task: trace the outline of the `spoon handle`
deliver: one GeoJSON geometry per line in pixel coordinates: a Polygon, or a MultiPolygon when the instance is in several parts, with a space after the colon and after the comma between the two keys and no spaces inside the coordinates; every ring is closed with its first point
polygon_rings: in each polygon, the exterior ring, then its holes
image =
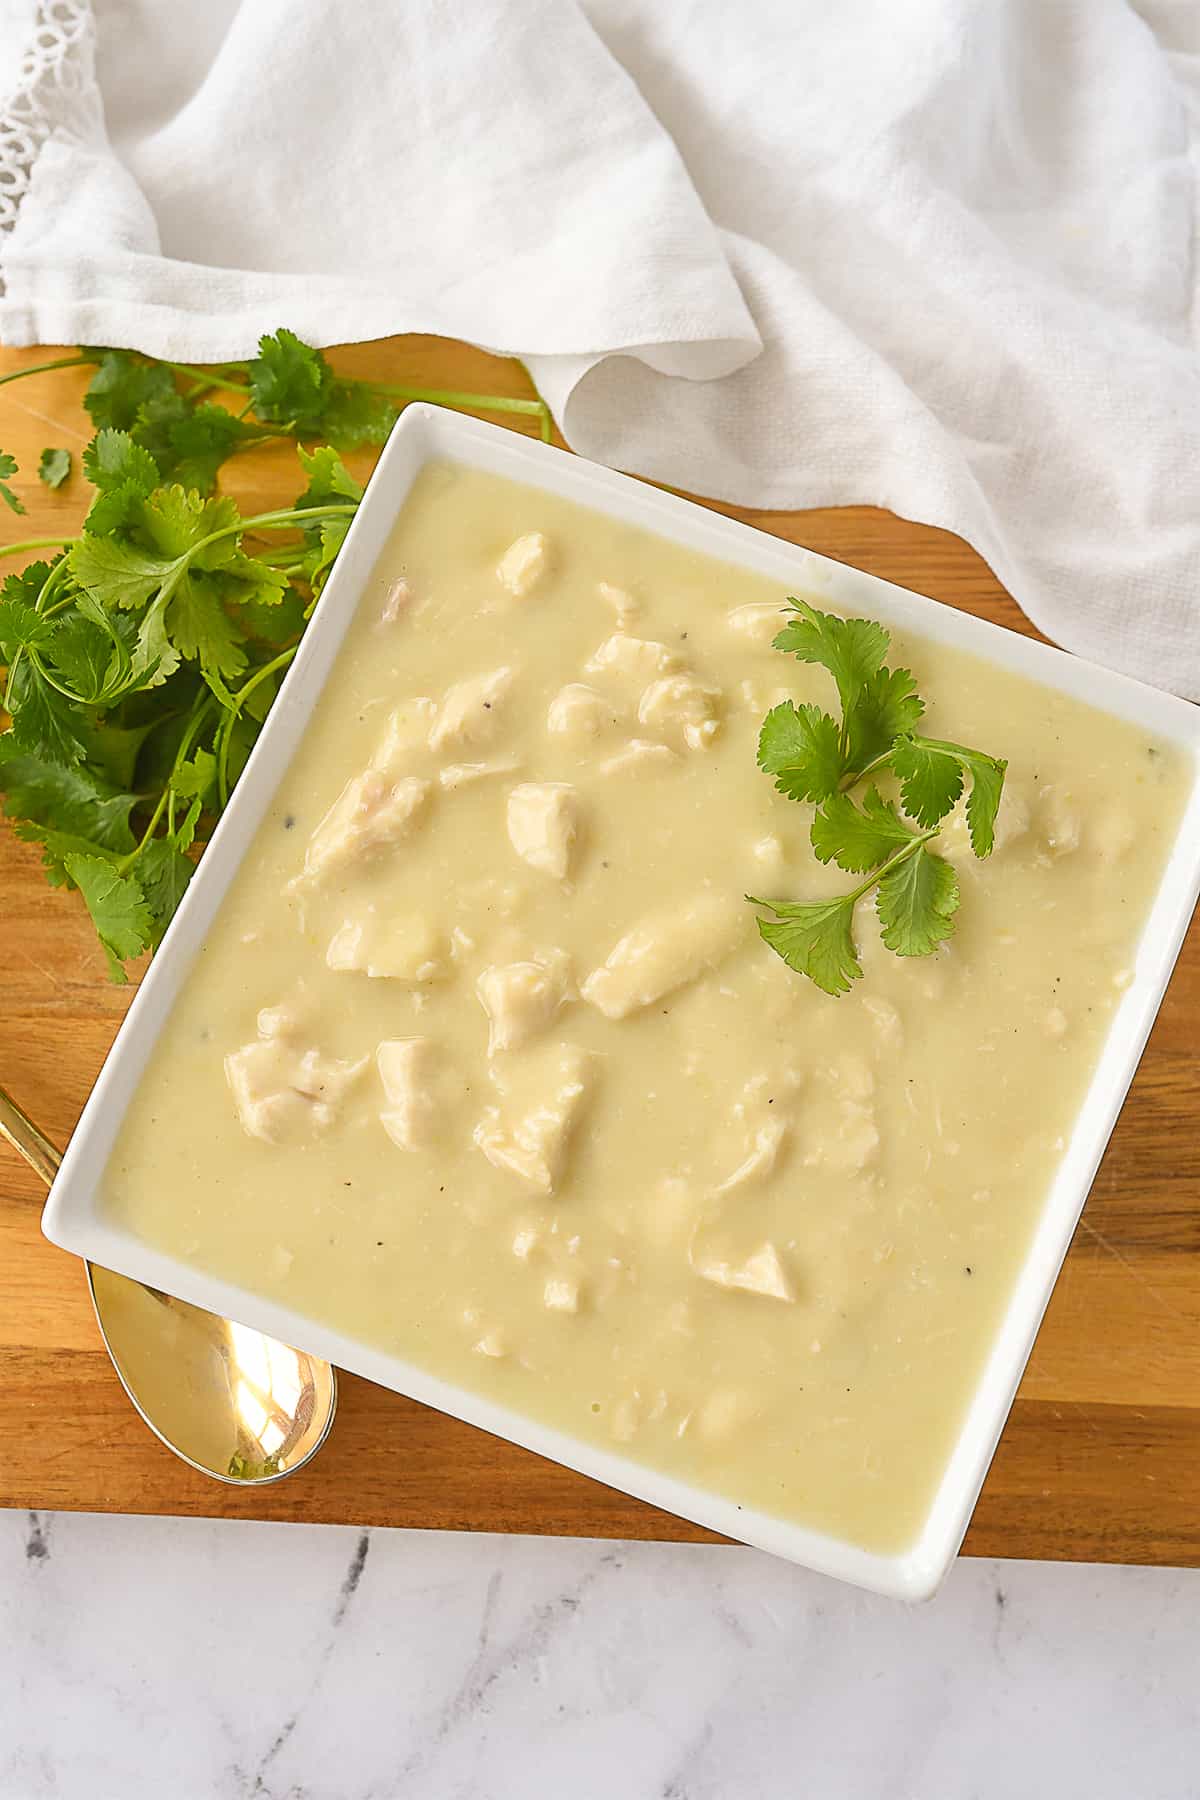
{"type": "Polygon", "coordinates": [[[52,1183],[61,1161],[60,1153],[45,1135],[11,1098],[4,1089],[0,1087],[0,1136],[16,1150],[48,1186],[52,1183]]]}

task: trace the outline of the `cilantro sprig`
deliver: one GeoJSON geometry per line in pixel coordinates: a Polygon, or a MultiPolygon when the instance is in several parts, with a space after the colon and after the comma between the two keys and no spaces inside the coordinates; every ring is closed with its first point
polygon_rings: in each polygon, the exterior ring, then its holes
{"type": "MultiPolygon", "coordinates": [[[[323,354],[283,329],[261,340],[258,358],[211,369],[161,362],[120,350],[92,350],[0,377],[0,384],[45,370],[88,364],[96,366],[84,402],[96,430],[80,461],[92,499],[79,535],[0,545],[0,555],[55,551],[7,578],[0,589],[0,701],[11,722],[0,734],[0,797],[19,838],[39,846],[50,883],[80,890],[116,981],[125,980],[125,964],[158,944],[190,880],[199,847],[230,797],[364,492],[339,451],[383,442],[404,402],[425,398],[467,408],[536,415],[547,436],[549,415],[542,401],[375,385],[336,377],[323,354]],[[220,468],[248,444],[295,441],[304,485],[291,505],[244,517],[233,498],[213,492],[220,468]]],[[[63,483],[72,469],[68,452],[48,449],[38,471],[49,487],[63,483]]],[[[25,511],[7,479],[17,473],[16,459],[0,451],[0,503],[25,511]]]]}
{"type": "Polygon", "coordinates": [[[953,933],[960,894],[954,867],[930,848],[940,826],[968,787],[965,811],[970,844],[977,858],[990,855],[1007,762],[966,746],[917,733],[925,708],[910,670],[886,667],[890,636],[877,622],[822,613],[805,601],[790,598],[792,617],[774,640],[775,647],[828,670],[839,692],[840,718],[814,705],[783,702],[766,715],[759,736],[758,761],[783,795],[815,804],[810,837],[817,859],[865,878],[843,896],[812,902],[748,898],[768,915],[757,920],[762,938],[793,968],[832,996],[845,993],[863,974],[854,938],[855,909],[873,891],[883,943],[898,956],[928,956],[953,933]],[[898,782],[898,805],[872,785],[859,805],[849,791],[869,776],[889,773],[898,782]]]}

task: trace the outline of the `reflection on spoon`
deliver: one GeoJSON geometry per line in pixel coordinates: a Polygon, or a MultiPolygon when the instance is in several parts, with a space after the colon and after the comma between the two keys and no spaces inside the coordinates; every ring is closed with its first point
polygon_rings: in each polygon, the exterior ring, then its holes
{"type": "MultiPolygon", "coordinates": [[[[336,1374],[331,1365],[268,1336],[86,1262],[87,1279],[101,1335],[129,1399],[148,1426],[169,1449],[198,1471],[230,1484],[257,1485],[281,1479],[307,1463],[328,1437],[336,1407],[336,1374]]],[[[0,1088],[0,1133],[50,1185],[61,1160],[57,1149],[0,1088]]]]}

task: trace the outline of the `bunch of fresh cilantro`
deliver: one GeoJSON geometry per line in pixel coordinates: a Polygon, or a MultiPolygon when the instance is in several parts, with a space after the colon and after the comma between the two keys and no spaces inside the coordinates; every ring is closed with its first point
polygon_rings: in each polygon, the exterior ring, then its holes
{"type": "MultiPolygon", "coordinates": [[[[125,980],[124,963],[157,945],[191,877],[197,846],[228,801],[363,493],[337,452],[384,441],[402,403],[415,398],[484,410],[535,414],[548,436],[548,415],[542,401],[382,386],[337,378],[323,354],[282,330],[261,340],[258,358],[209,370],[162,362],[116,350],[86,350],[38,368],[96,364],[84,403],[97,430],[83,455],[83,473],[95,491],[79,537],[0,546],[2,556],[57,546],[58,554],[9,576],[0,590],[0,654],[9,727],[0,734],[0,796],[20,838],[40,846],[50,882],[80,889],[116,980],[125,980]],[[234,500],[213,493],[220,466],[241,448],[270,438],[328,441],[298,452],[307,484],[291,506],[243,518],[234,500]],[[236,412],[207,398],[216,389],[241,403],[236,412]]],[[[55,488],[71,473],[68,452],[46,450],[38,474],[55,488]]],[[[24,510],[5,478],[17,473],[14,459],[0,451],[0,502],[24,510]]]]}
{"type": "Polygon", "coordinates": [[[823,666],[834,678],[841,705],[840,720],[815,705],[780,704],[767,715],[760,732],[758,762],[788,798],[816,803],[810,837],[817,858],[864,878],[842,896],[813,902],[751,900],[773,916],[758,920],[761,936],[793,968],[832,996],[845,993],[862,974],[853,934],[855,908],[873,890],[883,943],[899,956],[927,956],[953,933],[960,884],[953,866],[929,847],[970,781],[965,810],[971,848],[979,858],[990,854],[1007,763],[962,745],[918,735],[916,729],[925,709],[910,671],[885,667],[890,635],[875,621],[824,614],[802,600],[788,599],[794,616],[773,642],[803,662],[823,666]],[[859,806],[850,793],[861,781],[889,773],[898,781],[899,807],[872,785],[859,806]]]}

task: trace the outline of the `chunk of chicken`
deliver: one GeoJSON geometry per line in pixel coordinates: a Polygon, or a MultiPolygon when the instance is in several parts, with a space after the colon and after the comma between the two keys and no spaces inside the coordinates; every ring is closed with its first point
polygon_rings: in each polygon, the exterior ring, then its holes
{"type": "Polygon", "coordinates": [[[546,1280],[543,1290],[543,1303],[547,1310],[575,1314],[580,1310],[580,1282],[573,1277],[559,1276],[552,1276],[546,1280]]]}
{"type": "Polygon", "coordinates": [[[436,752],[451,749],[457,751],[489,742],[494,736],[500,720],[499,710],[513,686],[516,671],[508,665],[454,683],[446,692],[428,735],[428,746],[436,752]]]}
{"type": "Polygon", "coordinates": [[[621,749],[600,763],[599,772],[607,775],[631,772],[638,774],[664,770],[680,763],[680,759],[669,746],[644,739],[633,738],[621,749]]]}
{"type": "Polygon", "coordinates": [[[634,926],[614,946],[605,962],[581,984],[582,996],[610,1019],[619,1019],[667,994],[716,964],[733,949],[744,929],[743,911],[731,897],[701,894],[673,909],[651,914],[634,926]]]}
{"type": "MultiPolygon", "coordinates": [[[[1008,776],[1004,785],[995,823],[993,854],[999,854],[1011,844],[1027,836],[1031,823],[1031,812],[1027,797],[1020,787],[1008,776]]],[[[939,851],[952,861],[970,868],[974,861],[966,819],[966,801],[965,796],[957,804],[943,825],[939,851]]]]}
{"type": "Polygon", "coordinates": [[[717,1258],[700,1259],[695,1264],[696,1271],[704,1279],[722,1287],[744,1291],[789,1302],[795,1299],[793,1288],[775,1245],[768,1241],[738,1264],[717,1258]]]}
{"type": "Polygon", "coordinates": [[[718,1387],[701,1403],[696,1415],[696,1427],[701,1436],[712,1441],[724,1440],[761,1413],[761,1403],[746,1391],[728,1387],[718,1387]]]}
{"type": "Polygon", "coordinates": [[[765,648],[770,647],[775,636],[783,629],[787,616],[786,611],[773,603],[750,603],[733,608],[727,615],[727,627],[731,633],[745,641],[760,644],[765,648]]]}
{"type": "Polygon", "coordinates": [[[371,912],[359,919],[347,919],[332,937],[326,952],[326,965],[337,972],[361,972],[373,978],[387,978],[419,985],[443,978],[449,971],[450,951],[445,934],[423,915],[407,914],[390,917],[371,912]]]}
{"type": "Polygon", "coordinates": [[[386,592],[380,616],[381,623],[388,624],[395,623],[411,605],[413,596],[407,580],[401,577],[391,582],[386,592]]]}
{"type": "Polygon", "coordinates": [[[241,1126],[251,1135],[269,1143],[302,1140],[332,1125],[347,1089],[365,1067],[365,1059],[349,1061],[325,1057],[314,1047],[304,1047],[290,1028],[275,1031],[281,1009],[264,1009],[259,1020],[260,1038],[225,1056],[224,1070],[241,1126]],[[271,1029],[263,1031],[264,1018],[271,1029]]]}
{"type": "Polygon", "coordinates": [[[624,629],[632,619],[638,615],[641,610],[641,603],[625,589],[605,581],[600,581],[597,587],[598,597],[615,611],[619,627],[624,629]]]}
{"type": "Polygon", "coordinates": [[[505,551],[496,567],[496,576],[502,586],[515,597],[524,598],[532,592],[546,573],[550,563],[550,545],[545,533],[535,531],[519,537],[505,551]]]}
{"type": "Polygon", "coordinates": [[[763,1122],[753,1131],[745,1156],[731,1174],[712,1191],[717,1195],[723,1195],[735,1189],[764,1179],[774,1171],[788,1132],[787,1121],[772,1118],[763,1122]]]}
{"type": "Polygon", "coordinates": [[[431,791],[430,781],[411,775],[395,778],[377,769],[369,769],[348,782],[311,837],[306,851],[303,874],[309,881],[393,847],[409,834],[423,813],[431,791]]]}
{"type": "Polygon", "coordinates": [[[592,674],[609,673],[643,685],[678,668],[680,659],[662,643],[617,633],[604,640],[585,665],[585,672],[592,674]]]}
{"type": "Polygon", "coordinates": [[[620,716],[611,702],[588,684],[575,682],[565,685],[552,699],[547,716],[547,731],[574,744],[586,743],[597,738],[605,729],[620,724],[620,716]]]}
{"type": "Polygon", "coordinates": [[[559,880],[567,876],[578,827],[579,808],[575,789],[568,782],[521,783],[510,791],[507,806],[507,828],[510,841],[517,854],[532,867],[559,880]]]}
{"type": "Polygon", "coordinates": [[[639,722],[665,739],[693,750],[709,748],[719,730],[718,705],[721,698],[720,690],[704,683],[690,673],[677,673],[661,677],[648,685],[643,692],[638,705],[639,722]]]}
{"type": "Polygon", "coordinates": [[[427,1036],[382,1041],[376,1049],[376,1063],[387,1105],[379,1116],[387,1135],[398,1148],[411,1151],[428,1148],[441,1135],[459,1088],[439,1046],[427,1036]]]}
{"type": "Polygon", "coordinates": [[[487,967],[478,977],[475,990],[489,1020],[488,1055],[517,1048],[546,1029],[557,1015],[567,996],[569,959],[565,952],[556,949],[537,955],[534,959],[487,967]]]}
{"type": "Polygon", "coordinates": [[[1041,793],[1037,809],[1037,832],[1052,857],[1056,858],[1073,852],[1078,848],[1081,837],[1081,819],[1071,795],[1056,787],[1046,786],[1041,793]]]}
{"type": "Polygon", "coordinates": [[[493,1166],[512,1174],[538,1194],[552,1194],[562,1174],[570,1135],[585,1100],[590,1074],[589,1060],[579,1048],[561,1043],[543,1054],[529,1053],[518,1070],[490,1076],[501,1095],[500,1105],[486,1108],[474,1131],[474,1142],[493,1166]]]}
{"type": "Polygon", "coordinates": [[[443,789],[450,790],[469,785],[488,778],[515,773],[520,766],[517,757],[503,757],[484,762],[465,762],[445,765],[439,772],[439,782],[443,789]]]}
{"type": "Polygon", "coordinates": [[[436,701],[426,696],[416,696],[401,702],[390,714],[382,737],[369,766],[384,773],[399,775],[407,772],[409,755],[412,750],[424,747],[437,710],[436,701]]]}

